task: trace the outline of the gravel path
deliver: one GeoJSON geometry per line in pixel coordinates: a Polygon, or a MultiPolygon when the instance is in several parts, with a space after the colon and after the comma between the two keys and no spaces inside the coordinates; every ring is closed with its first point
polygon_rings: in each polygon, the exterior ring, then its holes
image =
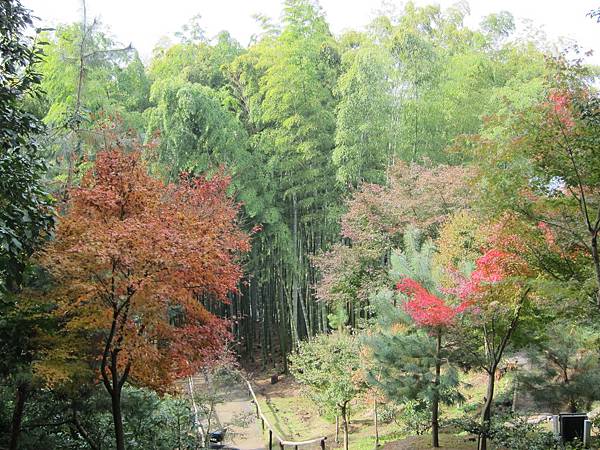
{"type": "Polygon", "coordinates": [[[247,392],[238,387],[232,387],[232,389],[228,394],[225,402],[216,406],[216,413],[220,423],[228,428],[226,436],[226,443],[228,447],[244,450],[261,450],[266,448],[264,442],[262,432],[254,414],[254,408],[248,397],[247,392]]]}
{"type": "MultiPolygon", "coordinates": [[[[227,449],[248,450],[261,450],[266,448],[262,431],[256,419],[254,405],[250,401],[247,391],[239,384],[233,382],[232,384],[222,385],[218,388],[218,395],[220,402],[215,407],[215,416],[212,420],[211,432],[221,428],[227,428],[223,450],[227,449]]],[[[206,393],[207,381],[203,375],[199,374],[188,380],[182,387],[188,393],[192,389],[201,396],[206,393]]]]}

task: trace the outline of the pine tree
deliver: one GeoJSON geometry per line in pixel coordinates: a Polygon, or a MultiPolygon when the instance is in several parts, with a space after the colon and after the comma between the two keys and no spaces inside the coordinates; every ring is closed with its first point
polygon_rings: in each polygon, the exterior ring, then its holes
{"type": "Polygon", "coordinates": [[[447,344],[444,331],[463,308],[459,306],[455,308],[447,304],[439,290],[439,274],[433,264],[435,248],[430,240],[421,243],[420,233],[414,229],[409,229],[404,235],[404,249],[393,253],[391,263],[391,277],[398,280],[398,294],[382,293],[375,300],[379,322],[378,331],[368,339],[376,363],[374,368],[379,377],[371,376],[371,380],[380,387],[390,399],[402,402],[413,400],[417,402],[418,408],[430,408],[431,413],[432,445],[439,448],[439,402],[450,404],[463,399],[457,389],[458,377],[456,369],[448,363],[451,348],[447,344]]]}

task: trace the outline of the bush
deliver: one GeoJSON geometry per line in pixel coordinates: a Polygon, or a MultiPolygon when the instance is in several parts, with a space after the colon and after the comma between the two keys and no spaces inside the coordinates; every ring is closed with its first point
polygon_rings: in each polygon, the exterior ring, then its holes
{"type": "MultiPolygon", "coordinates": [[[[19,445],[20,450],[57,449],[83,450],[91,448],[79,432],[75,432],[73,418],[75,409],[78,424],[87,432],[89,440],[100,448],[113,448],[113,426],[109,398],[101,386],[80,389],[76,392],[64,392],[39,389],[32,392],[28,400],[22,425],[23,431],[19,445]]],[[[156,450],[171,450],[178,447],[189,449],[198,447],[190,403],[187,398],[165,395],[161,397],[152,391],[125,385],[123,392],[122,404],[127,448],[133,450],[151,449],[156,450]]],[[[13,390],[8,386],[0,385],[0,442],[6,442],[9,430],[8,420],[12,411],[13,390]]]]}
{"type": "Polygon", "coordinates": [[[397,418],[400,413],[400,406],[394,403],[387,403],[378,405],[378,416],[379,420],[383,423],[390,423],[397,420],[397,418]]]}
{"type": "Polygon", "coordinates": [[[413,434],[421,435],[428,431],[431,427],[431,407],[428,401],[415,400],[411,400],[404,403],[396,416],[395,420],[403,432],[413,434]]]}
{"type": "Polygon", "coordinates": [[[480,407],[481,406],[479,402],[467,402],[460,406],[460,410],[461,410],[465,413],[473,413],[477,411],[480,407]]]}
{"type": "Polygon", "coordinates": [[[470,417],[453,420],[452,423],[460,429],[476,435],[478,435],[483,431],[487,436],[497,447],[515,450],[548,450],[561,448],[555,439],[553,433],[543,430],[538,424],[529,424],[525,418],[519,415],[509,414],[494,417],[489,427],[482,430],[481,425],[470,417]]]}

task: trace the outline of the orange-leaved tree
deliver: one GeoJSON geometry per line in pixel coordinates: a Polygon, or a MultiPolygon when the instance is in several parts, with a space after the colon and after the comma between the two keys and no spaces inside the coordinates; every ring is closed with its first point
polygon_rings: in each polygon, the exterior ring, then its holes
{"type": "Polygon", "coordinates": [[[55,238],[39,258],[53,277],[52,297],[57,303],[56,312],[64,322],[64,333],[82,336],[89,347],[83,356],[74,349],[71,357],[88,358],[111,397],[117,450],[125,449],[121,409],[121,391],[126,381],[164,391],[177,378],[190,374],[212,361],[223,349],[229,336],[226,322],[214,316],[203,307],[202,300],[227,301],[227,294],[235,290],[241,274],[238,256],[249,249],[248,238],[236,221],[238,206],[227,194],[229,178],[218,175],[210,179],[183,176],[176,185],[166,184],[150,176],[139,152],[113,148],[97,154],[94,166],[83,178],[80,187],[71,190],[65,213],[58,222],[55,238]]]}

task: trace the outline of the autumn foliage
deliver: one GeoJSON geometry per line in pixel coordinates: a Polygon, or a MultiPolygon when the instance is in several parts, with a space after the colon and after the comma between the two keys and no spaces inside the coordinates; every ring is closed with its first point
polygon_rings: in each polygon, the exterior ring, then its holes
{"type": "Polygon", "coordinates": [[[407,227],[412,226],[425,230],[435,230],[450,214],[463,208],[468,204],[470,198],[468,181],[474,174],[466,167],[421,165],[397,162],[388,169],[388,183],[384,186],[373,184],[364,184],[347,203],[348,210],[341,219],[341,235],[352,245],[336,244],[327,252],[313,259],[322,276],[317,286],[316,295],[320,300],[339,304],[359,301],[366,305],[371,295],[386,279],[387,268],[382,262],[389,251],[398,246],[407,227]]]}
{"type": "Polygon", "coordinates": [[[405,278],[398,282],[396,287],[398,291],[408,296],[409,300],[404,305],[406,311],[415,322],[420,326],[439,328],[451,325],[456,315],[463,311],[468,306],[468,302],[463,302],[456,307],[451,306],[441,298],[431,293],[416,281],[410,278],[405,278]]]}
{"type": "Polygon", "coordinates": [[[573,115],[570,110],[572,101],[570,93],[566,91],[553,90],[548,96],[549,104],[551,110],[560,123],[566,130],[570,130],[575,126],[575,122],[573,118],[573,115]]]}
{"type": "Polygon", "coordinates": [[[472,299],[481,298],[485,292],[489,289],[496,283],[502,282],[509,273],[509,266],[511,262],[511,255],[501,250],[493,248],[487,251],[480,257],[476,261],[476,267],[469,277],[461,282],[458,291],[458,296],[463,299],[472,299]]]}
{"type": "MultiPolygon", "coordinates": [[[[457,315],[473,306],[471,313],[475,310],[480,311],[482,307],[486,307],[485,302],[489,300],[490,290],[498,290],[498,284],[508,279],[511,275],[523,270],[523,263],[517,256],[493,247],[477,259],[475,269],[470,275],[459,280],[456,288],[444,289],[447,293],[457,298],[458,306],[453,306],[445,300],[429,291],[418,282],[410,278],[403,278],[397,283],[396,289],[410,298],[404,305],[405,310],[417,325],[434,328],[451,326],[457,315]]],[[[517,282],[508,286],[512,288],[517,287],[517,282]]]]}
{"type": "Polygon", "coordinates": [[[229,179],[218,175],[211,179],[183,177],[177,185],[168,185],[148,175],[140,153],[112,149],[98,154],[93,168],[84,176],[80,187],[71,190],[67,213],[59,220],[55,239],[40,258],[53,277],[53,294],[58,304],[56,313],[65,323],[65,334],[84,336],[93,343],[89,357],[111,394],[130,377],[137,384],[163,391],[176,378],[192,373],[221,352],[229,336],[225,322],[209,313],[202,304],[202,298],[226,302],[228,293],[234,291],[242,273],[236,257],[249,248],[248,239],[236,224],[237,206],[227,195],[229,179]]]}
{"type": "Polygon", "coordinates": [[[423,229],[439,226],[449,214],[463,208],[469,201],[469,187],[467,182],[474,175],[470,169],[463,167],[441,165],[436,167],[398,162],[389,168],[387,185],[364,184],[348,203],[348,211],[341,219],[342,235],[355,243],[370,242],[386,242],[400,236],[405,228],[410,225],[423,229]]]}

